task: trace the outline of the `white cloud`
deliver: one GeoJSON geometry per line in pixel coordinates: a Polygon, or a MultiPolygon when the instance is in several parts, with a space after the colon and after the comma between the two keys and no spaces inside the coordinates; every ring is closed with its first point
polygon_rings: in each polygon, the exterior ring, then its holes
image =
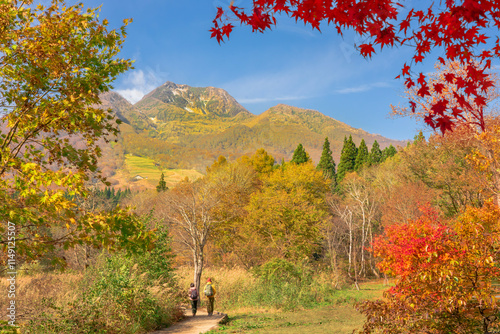
{"type": "Polygon", "coordinates": [[[131,103],[133,104],[139,101],[145,94],[144,92],[138,89],[125,89],[123,90],[117,90],[118,93],[131,103]]]}
{"type": "Polygon", "coordinates": [[[375,82],[377,83],[368,84],[364,84],[354,87],[345,88],[343,89],[335,90],[335,93],[340,94],[349,94],[363,92],[371,90],[375,88],[379,88],[390,87],[390,84],[383,82],[375,82]]]}
{"type": "Polygon", "coordinates": [[[146,69],[146,71],[140,70],[135,70],[130,72],[122,81],[119,88],[115,90],[126,99],[133,104],[139,101],[142,97],[156,88],[166,81],[166,73],[162,72],[158,70],[146,69]]]}

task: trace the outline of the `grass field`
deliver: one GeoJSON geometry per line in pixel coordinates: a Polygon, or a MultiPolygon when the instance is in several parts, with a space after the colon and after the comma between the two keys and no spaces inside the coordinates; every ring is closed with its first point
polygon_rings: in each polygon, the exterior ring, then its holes
{"type": "Polygon", "coordinates": [[[266,310],[268,311],[243,309],[229,312],[229,320],[227,324],[221,325],[218,329],[210,331],[211,334],[220,333],[242,333],[255,334],[260,333],[283,334],[301,334],[306,333],[323,334],[346,334],[362,328],[364,321],[364,316],[353,307],[356,302],[368,299],[374,299],[382,297],[383,292],[390,287],[381,280],[375,280],[360,284],[360,291],[353,289],[338,290],[337,302],[329,305],[320,305],[316,308],[286,312],[275,310],[266,310]]]}
{"type": "MultiPolygon", "coordinates": [[[[381,298],[383,294],[393,283],[382,280],[370,280],[359,284],[359,291],[353,286],[346,286],[342,289],[336,290],[328,298],[329,302],[319,302],[310,307],[299,307],[293,310],[278,309],[254,304],[248,301],[253,300],[251,287],[256,284],[256,278],[244,269],[208,268],[204,271],[204,277],[211,277],[217,289],[217,294],[215,304],[215,309],[220,312],[227,313],[229,318],[227,323],[208,333],[246,333],[253,334],[260,333],[283,334],[321,333],[346,334],[362,328],[365,318],[354,307],[354,303],[381,298]]],[[[180,267],[176,272],[180,285],[187,290],[192,278],[192,269],[188,267],[180,267]]],[[[204,299],[202,299],[201,308],[206,307],[204,299]]]]}
{"type": "Polygon", "coordinates": [[[186,177],[192,180],[196,179],[202,176],[202,174],[195,170],[177,169],[170,169],[162,170],[160,167],[156,166],[153,160],[149,158],[140,157],[127,154],[125,157],[125,162],[126,174],[129,179],[129,182],[136,182],[142,184],[147,188],[153,188],[158,184],[162,171],[164,174],[165,180],[168,187],[172,187],[177,183],[186,177]],[[132,178],[138,175],[145,179],[144,180],[136,181],[132,181],[132,178]]]}
{"type": "Polygon", "coordinates": [[[265,312],[251,313],[229,316],[229,322],[208,333],[247,333],[252,334],[261,333],[284,334],[301,334],[305,333],[326,334],[343,334],[351,333],[356,329],[361,329],[364,321],[364,316],[357,312],[352,305],[341,304],[337,305],[322,306],[317,308],[290,312],[281,312],[277,313],[265,312]]]}

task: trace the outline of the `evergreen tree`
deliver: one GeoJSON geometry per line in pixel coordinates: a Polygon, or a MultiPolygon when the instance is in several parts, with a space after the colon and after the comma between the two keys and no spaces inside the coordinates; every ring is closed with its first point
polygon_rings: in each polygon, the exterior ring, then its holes
{"type": "Polygon", "coordinates": [[[369,164],[372,165],[380,163],[382,160],[382,152],[379,145],[377,141],[375,140],[372,146],[369,157],[369,164]]]}
{"type": "Polygon", "coordinates": [[[364,140],[363,138],[358,149],[357,155],[356,157],[354,169],[358,172],[363,166],[367,165],[369,160],[369,156],[368,149],[364,140]]]}
{"type": "Polygon", "coordinates": [[[162,173],[160,178],[159,183],[156,187],[157,192],[162,192],[168,190],[168,188],[164,179],[164,173],[162,173]]]}
{"type": "Polygon", "coordinates": [[[336,166],[333,158],[328,137],[326,137],[323,145],[323,149],[321,157],[319,162],[316,168],[319,170],[322,170],[324,178],[328,178],[334,180],[336,176],[335,170],[336,166]]]}
{"type": "Polygon", "coordinates": [[[384,161],[388,158],[394,156],[397,152],[397,150],[391,145],[383,150],[382,155],[382,160],[384,161]]]}
{"type": "Polygon", "coordinates": [[[299,143],[299,144],[295,150],[291,161],[292,162],[299,164],[301,164],[310,161],[310,158],[308,154],[303,147],[302,144],[299,143]]]}
{"type": "Polygon", "coordinates": [[[357,149],[351,135],[350,135],[348,140],[345,136],[344,143],[341,154],[340,160],[337,171],[337,183],[341,182],[347,172],[354,171],[356,156],[357,158],[357,149]]]}

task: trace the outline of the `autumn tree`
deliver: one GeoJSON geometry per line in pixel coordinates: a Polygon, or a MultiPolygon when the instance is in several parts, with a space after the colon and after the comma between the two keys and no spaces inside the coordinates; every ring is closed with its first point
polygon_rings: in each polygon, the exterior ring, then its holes
{"type": "Polygon", "coordinates": [[[399,224],[418,219],[422,214],[420,207],[427,203],[434,203],[438,202],[441,194],[440,190],[430,187],[419,179],[412,176],[412,172],[409,166],[404,159],[392,159],[363,170],[361,176],[365,179],[370,180],[370,183],[373,188],[374,196],[378,198],[380,209],[380,226],[382,231],[384,228],[393,224],[399,224]]]}
{"type": "Polygon", "coordinates": [[[275,161],[273,157],[269,154],[262,148],[259,148],[251,157],[243,156],[239,159],[244,163],[251,165],[255,169],[257,173],[262,174],[267,174],[273,171],[275,161]]]}
{"type": "Polygon", "coordinates": [[[227,162],[221,163],[219,158],[209,169],[209,173],[204,177],[193,182],[184,180],[171,190],[160,194],[155,201],[155,212],[159,217],[172,224],[172,230],[176,238],[189,252],[193,261],[194,279],[197,288],[200,288],[200,281],[205,262],[205,249],[208,242],[217,234],[217,238],[223,238],[225,233],[231,233],[230,224],[232,220],[238,217],[242,208],[247,202],[255,181],[255,171],[246,165],[227,162]]]}
{"type": "MultiPolygon", "coordinates": [[[[437,3],[429,1],[410,8],[404,13],[404,4],[395,0],[386,0],[374,2],[369,0],[359,1],[272,0],[254,0],[250,8],[246,9],[235,6],[231,3],[228,10],[219,7],[211,31],[212,35],[219,43],[229,37],[234,27],[232,20],[251,27],[253,31],[263,32],[276,25],[282,13],[315,29],[320,30],[321,24],[333,26],[341,36],[343,32],[352,30],[363,37],[363,42],[357,46],[361,55],[370,58],[377,48],[407,46],[414,54],[404,64],[398,78],[402,78],[407,89],[415,88],[419,98],[426,98],[432,95],[431,91],[432,87],[439,93],[445,86],[456,85],[453,101],[444,96],[429,103],[424,119],[425,124],[444,133],[452,129],[454,125],[463,122],[476,125],[484,130],[484,110],[486,106],[486,93],[495,84],[487,74],[492,68],[492,60],[500,55],[500,39],[496,38],[496,32],[500,26],[497,16],[500,11],[500,4],[494,1],[479,2],[451,0],[437,3]],[[411,70],[436,50],[443,50],[437,58],[438,63],[457,62],[464,70],[466,75],[457,75],[451,71],[447,72],[444,77],[443,85],[431,87],[427,74],[411,70]],[[463,116],[471,111],[470,99],[478,107],[471,120],[463,116]]],[[[418,105],[415,101],[410,100],[410,108],[413,112],[418,105]]]]}
{"type": "Polygon", "coordinates": [[[369,156],[368,149],[364,140],[363,138],[358,148],[357,155],[355,161],[354,170],[359,171],[363,166],[367,165],[369,160],[369,156]]]}
{"type": "Polygon", "coordinates": [[[421,132],[420,130],[418,134],[414,136],[414,143],[421,143],[426,141],[425,135],[424,137],[422,130],[421,132]]]}
{"type": "Polygon", "coordinates": [[[308,154],[305,150],[303,146],[299,143],[293,154],[291,162],[293,162],[299,164],[305,163],[311,160],[308,154]]]}
{"type": "Polygon", "coordinates": [[[274,257],[283,258],[295,261],[312,256],[314,252],[319,251],[321,244],[321,227],[327,215],[324,196],[328,190],[328,185],[321,172],[315,169],[311,162],[301,164],[287,163],[284,168],[279,168],[264,178],[262,188],[251,195],[249,204],[246,208],[248,214],[245,220],[244,231],[248,245],[254,249],[254,254],[259,262],[274,257]]]}
{"type": "Polygon", "coordinates": [[[226,158],[224,156],[220,155],[217,159],[211,166],[207,166],[206,170],[207,174],[211,172],[213,170],[215,170],[220,167],[228,163],[226,158]]]}
{"type": "Polygon", "coordinates": [[[493,283],[500,273],[498,267],[498,250],[500,211],[490,201],[482,208],[468,208],[466,212],[449,224],[442,223],[431,210],[426,210],[426,215],[415,221],[394,225],[386,229],[386,236],[378,238],[375,242],[373,248],[374,253],[382,259],[378,266],[385,273],[398,277],[395,286],[386,291],[384,300],[369,301],[358,304],[358,308],[367,318],[362,333],[492,333],[500,328],[498,315],[499,307],[495,297],[499,292],[493,283]]]}
{"type": "Polygon", "coordinates": [[[117,211],[113,213],[82,214],[71,198],[78,196],[85,197],[88,191],[85,183],[93,172],[102,180],[96,163],[102,152],[98,144],[98,139],[111,140],[118,132],[117,121],[110,110],[100,110],[100,94],[109,90],[114,79],[131,67],[131,61],[117,58],[124,41],[126,24],[118,30],[108,30],[106,20],[99,21],[97,9],[83,10],[83,4],[68,6],[61,0],[53,0],[48,7],[32,5],[32,1],[5,0],[0,3],[0,213],[2,244],[7,245],[5,229],[8,221],[15,223],[17,236],[16,248],[20,256],[35,257],[58,245],[70,246],[78,242],[86,241],[110,247],[120,246],[120,242],[111,242],[118,234],[123,242],[142,239],[147,235],[141,232],[140,224],[124,211],[117,211]],[[65,232],[56,238],[49,232],[55,227],[65,232]]]}
{"type": "Polygon", "coordinates": [[[350,135],[348,139],[345,136],[344,141],[343,148],[342,148],[340,160],[337,171],[337,183],[340,183],[341,181],[348,172],[354,171],[357,154],[357,149],[351,135],[350,135]]]}
{"type": "Polygon", "coordinates": [[[330,143],[328,139],[328,137],[326,137],[323,146],[322,154],[320,158],[320,160],[316,168],[322,171],[324,177],[332,180],[332,182],[335,182],[336,176],[335,168],[336,166],[332,156],[332,152],[330,147],[330,143]]]}
{"type": "Polygon", "coordinates": [[[463,211],[468,206],[482,206],[485,200],[493,194],[488,181],[483,172],[474,168],[468,158],[478,144],[474,137],[466,127],[457,127],[453,133],[449,133],[445,136],[437,135],[430,136],[428,141],[421,140],[415,141],[398,154],[407,171],[407,179],[411,181],[420,181],[430,188],[435,190],[437,194],[435,202],[447,216],[453,216],[463,211]]]}

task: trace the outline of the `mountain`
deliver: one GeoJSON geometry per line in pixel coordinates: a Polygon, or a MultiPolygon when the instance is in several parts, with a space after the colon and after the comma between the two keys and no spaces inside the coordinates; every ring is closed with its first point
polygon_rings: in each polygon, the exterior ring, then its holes
{"type": "Polygon", "coordinates": [[[351,135],[358,146],[363,138],[370,149],[376,139],[382,149],[390,145],[401,146],[406,142],[393,140],[352,127],[314,110],[306,109],[280,104],[259,115],[253,115],[241,105],[223,89],[211,87],[198,88],[167,82],[145,96],[133,106],[116,92],[110,92],[102,95],[103,107],[111,108],[122,121],[118,144],[124,153],[152,159],[156,165],[166,168],[194,169],[203,172],[219,155],[223,155],[231,160],[246,154],[253,154],[258,148],[263,148],[275,157],[278,162],[282,159],[290,160],[295,148],[301,143],[316,164],[319,160],[325,136],[329,138],[335,161],[339,162],[344,137],[351,135]]]}
{"type": "Polygon", "coordinates": [[[167,82],[142,98],[135,106],[147,115],[153,116],[165,121],[175,117],[174,115],[184,114],[185,112],[202,115],[216,115],[220,117],[233,117],[240,113],[251,114],[243,107],[231,96],[223,89],[211,87],[206,87],[202,88],[176,84],[171,82],[167,82]]]}

